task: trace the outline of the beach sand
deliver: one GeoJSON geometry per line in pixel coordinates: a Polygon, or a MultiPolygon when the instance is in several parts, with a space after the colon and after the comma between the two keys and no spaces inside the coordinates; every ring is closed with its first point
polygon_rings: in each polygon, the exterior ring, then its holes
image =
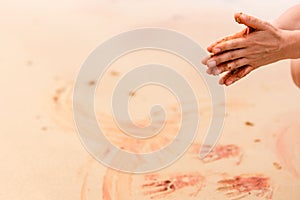
{"type": "MultiPolygon", "coordinates": [[[[239,154],[206,162],[200,161],[194,148],[198,149],[209,125],[211,114],[210,96],[201,77],[195,75],[190,65],[172,55],[155,51],[138,52],[123,58],[112,66],[115,72],[104,77],[102,86],[96,94],[96,98],[104,99],[104,103],[96,106],[96,113],[99,118],[103,117],[102,126],[114,145],[122,145],[125,149],[133,151],[140,150],[129,140],[114,135],[119,132],[112,119],[108,104],[113,85],[128,68],[148,61],[171,65],[189,80],[201,105],[198,114],[202,117],[198,136],[193,147],[180,160],[170,167],[148,176],[123,174],[107,168],[93,159],[83,146],[76,132],[72,114],[72,94],[76,77],[82,63],[97,45],[116,34],[140,27],[157,27],[171,29],[182,33],[192,38],[204,48],[219,37],[230,34],[244,28],[234,23],[233,14],[237,9],[244,8],[255,14],[255,6],[246,8],[245,4],[208,3],[189,1],[185,3],[170,1],[161,2],[157,1],[94,1],[25,1],[2,2],[0,7],[1,43],[0,63],[2,71],[0,86],[2,93],[0,104],[1,109],[0,116],[2,123],[0,129],[0,199],[19,200],[72,200],[153,199],[231,199],[246,195],[242,199],[285,199],[297,200],[300,196],[300,184],[299,137],[300,90],[293,84],[290,74],[289,61],[282,61],[257,70],[247,77],[226,89],[226,118],[219,146],[234,145],[239,148],[239,154]],[[143,183],[171,179],[184,174],[197,184],[185,186],[167,196],[158,196],[143,191],[143,183]],[[230,197],[224,194],[238,189],[221,191],[216,189],[224,184],[223,180],[235,179],[236,175],[243,178],[257,177],[268,180],[264,187],[250,192],[241,192],[230,197]]],[[[176,99],[164,90],[151,87],[134,95],[135,104],[130,105],[137,120],[145,117],[145,107],[158,100],[154,96],[161,96],[164,103],[171,113],[162,136],[142,150],[158,149],[158,144],[167,144],[169,138],[177,132],[178,113],[172,111],[176,110],[176,99]]],[[[258,5],[257,15],[271,20],[293,1],[284,4],[272,5],[272,9],[262,12],[265,5],[258,5]]]]}

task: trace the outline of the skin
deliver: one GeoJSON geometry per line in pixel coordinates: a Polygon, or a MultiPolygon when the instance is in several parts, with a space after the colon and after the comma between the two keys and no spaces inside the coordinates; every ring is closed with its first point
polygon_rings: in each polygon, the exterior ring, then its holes
{"type": "MultiPolygon", "coordinates": [[[[284,13],[274,22],[274,26],[278,27],[279,29],[288,30],[300,30],[300,4],[297,5],[289,9],[284,13]]],[[[294,83],[300,88],[300,59],[292,59],[291,62],[291,72],[294,83]]]]}
{"type": "MultiPolygon", "coordinates": [[[[288,10],[272,24],[251,16],[241,13],[236,13],[234,16],[237,23],[244,24],[247,28],[239,32],[221,39],[211,44],[207,49],[212,54],[201,62],[208,66],[207,73],[215,75],[218,75],[224,72],[228,72],[220,79],[220,84],[230,85],[244,77],[252,71],[262,66],[276,62],[285,59],[295,59],[300,58],[300,4],[288,10]]],[[[292,60],[291,66],[292,76],[295,83],[300,87],[300,59],[296,60],[292,60]]]]}

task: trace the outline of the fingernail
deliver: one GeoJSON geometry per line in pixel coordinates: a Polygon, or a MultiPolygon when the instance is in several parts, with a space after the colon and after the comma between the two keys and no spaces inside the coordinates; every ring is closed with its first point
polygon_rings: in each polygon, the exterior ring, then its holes
{"type": "Polygon", "coordinates": [[[211,68],[209,68],[206,70],[207,74],[211,75],[212,73],[212,72],[211,68]]]}
{"type": "Polygon", "coordinates": [[[207,64],[207,58],[205,58],[200,62],[205,65],[207,64]]]}
{"type": "Polygon", "coordinates": [[[219,48],[214,48],[213,51],[214,54],[217,54],[221,52],[221,49],[219,48]]]}
{"type": "Polygon", "coordinates": [[[210,61],[208,61],[207,64],[208,67],[215,67],[216,65],[216,61],[212,60],[210,61]]]}
{"type": "Polygon", "coordinates": [[[233,81],[232,80],[228,80],[227,82],[226,80],[226,85],[228,85],[232,84],[233,81]]]}
{"type": "Polygon", "coordinates": [[[220,69],[217,67],[216,67],[213,69],[214,75],[219,75],[221,73],[221,69],[220,69]]]}
{"type": "Polygon", "coordinates": [[[245,13],[244,15],[241,11],[239,18],[243,20],[247,19],[246,18],[245,13]]]}
{"type": "Polygon", "coordinates": [[[237,23],[240,23],[241,21],[239,17],[238,17],[235,19],[237,23]]]}
{"type": "Polygon", "coordinates": [[[222,85],[224,84],[224,79],[223,78],[219,80],[219,84],[222,85]]]}

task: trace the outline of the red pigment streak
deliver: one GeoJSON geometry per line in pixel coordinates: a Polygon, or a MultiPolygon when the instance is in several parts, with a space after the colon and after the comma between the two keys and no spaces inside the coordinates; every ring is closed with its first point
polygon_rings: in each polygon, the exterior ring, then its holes
{"type": "Polygon", "coordinates": [[[146,180],[150,182],[141,185],[145,195],[149,195],[151,199],[156,199],[165,198],[176,191],[181,191],[185,188],[191,187],[194,188],[193,192],[189,193],[190,196],[196,196],[201,190],[204,184],[205,178],[205,177],[198,173],[188,173],[190,174],[174,175],[173,175],[166,179],[161,179],[156,175],[152,175],[146,176],[146,180]]]}
{"type": "MultiPolygon", "coordinates": [[[[238,159],[237,163],[235,164],[239,165],[241,161],[242,157],[242,152],[239,146],[232,144],[228,144],[230,145],[220,145],[215,147],[203,160],[204,163],[207,163],[219,160],[224,158],[237,157],[238,159]]],[[[207,146],[206,148],[208,148],[207,146]]]]}
{"type": "Polygon", "coordinates": [[[270,181],[269,178],[262,175],[240,175],[234,177],[230,179],[225,179],[218,182],[221,186],[217,189],[218,191],[225,192],[226,196],[229,197],[236,199],[240,199],[246,197],[244,196],[254,195],[257,197],[261,197],[265,199],[272,199],[272,189],[270,185],[270,181]]]}

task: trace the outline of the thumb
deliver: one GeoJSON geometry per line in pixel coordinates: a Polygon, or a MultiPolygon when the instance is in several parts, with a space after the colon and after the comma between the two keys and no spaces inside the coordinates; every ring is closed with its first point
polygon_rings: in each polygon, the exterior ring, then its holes
{"type": "Polygon", "coordinates": [[[235,13],[234,17],[237,23],[243,24],[256,30],[269,30],[271,28],[271,24],[270,24],[267,22],[252,16],[247,15],[243,13],[235,13]]]}

